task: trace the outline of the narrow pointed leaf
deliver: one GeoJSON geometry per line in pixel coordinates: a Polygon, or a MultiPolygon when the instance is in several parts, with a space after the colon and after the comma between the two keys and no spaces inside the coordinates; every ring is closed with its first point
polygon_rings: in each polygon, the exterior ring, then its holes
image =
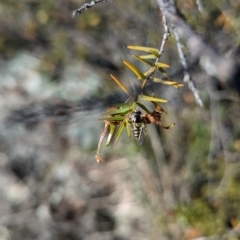
{"type": "Polygon", "coordinates": [[[112,122],[111,121],[113,122],[114,121],[122,121],[126,118],[124,114],[123,116],[121,115],[118,115],[114,116],[105,116],[101,118],[97,119],[100,120],[104,120],[112,122]]]}
{"type": "Polygon", "coordinates": [[[118,85],[124,92],[130,96],[130,94],[129,94],[127,89],[125,85],[119,80],[114,76],[111,74],[110,75],[111,77],[118,85]]]}
{"type": "Polygon", "coordinates": [[[137,105],[145,111],[145,112],[150,113],[150,112],[146,106],[139,102],[137,102],[137,105]]]}
{"type": "Polygon", "coordinates": [[[176,84],[175,85],[176,82],[173,81],[168,74],[162,67],[158,67],[158,69],[168,80],[169,81],[174,83],[173,85],[173,86],[177,88],[180,87],[184,86],[184,85],[180,83],[176,84]]]}
{"type": "Polygon", "coordinates": [[[140,96],[139,94],[139,99],[147,101],[160,102],[164,103],[169,101],[167,101],[167,100],[159,98],[149,96],[141,94],[140,96]]]}
{"type": "Polygon", "coordinates": [[[129,49],[139,51],[147,52],[151,53],[154,52],[158,53],[158,49],[156,48],[147,47],[141,46],[136,46],[130,45],[126,47],[129,49]]]}
{"type": "Polygon", "coordinates": [[[128,113],[131,109],[128,107],[122,107],[124,108],[119,108],[114,110],[108,111],[107,110],[107,114],[111,115],[120,114],[124,114],[128,113]]]}
{"type": "Polygon", "coordinates": [[[153,78],[153,81],[157,83],[163,83],[161,84],[171,85],[175,87],[182,87],[185,86],[181,83],[176,82],[167,80],[163,80],[159,78],[153,78]]]}
{"type": "Polygon", "coordinates": [[[128,137],[132,136],[131,135],[130,129],[130,125],[128,120],[126,120],[126,128],[128,137]]]}
{"type": "Polygon", "coordinates": [[[160,62],[158,62],[156,63],[157,67],[162,68],[169,68],[170,66],[168,64],[160,62]]]}
{"type": "Polygon", "coordinates": [[[158,69],[168,80],[172,81],[168,74],[167,73],[162,67],[158,67],[158,69]]]}
{"type": "Polygon", "coordinates": [[[151,53],[157,58],[161,57],[160,56],[158,52],[159,51],[150,51],[150,53],[151,53]]]}
{"type": "Polygon", "coordinates": [[[152,54],[147,54],[149,55],[140,55],[139,57],[142,59],[156,59],[156,56],[152,54]]]}
{"type": "Polygon", "coordinates": [[[152,70],[151,67],[148,71],[144,72],[144,75],[147,76],[149,75],[152,70]]]}
{"type": "Polygon", "coordinates": [[[150,66],[154,66],[154,63],[151,62],[136,55],[132,54],[131,54],[134,58],[150,66]]]}
{"type": "Polygon", "coordinates": [[[131,109],[132,111],[136,110],[137,105],[137,101],[134,101],[132,104],[131,109]]]}
{"type": "Polygon", "coordinates": [[[141,80],[145,79],[145,75],[136,67],[129,62],[123,60],[123,63],[132,71],[138,76],[138,78],[142,79],[141,80]]]}
{"type": "Polygon", "coordinates": [[[122,121],[120,125],[116,134],[116,136],[114,144],[115,145],[119,139],[120,135],[121,136],[123,129],[125,125],[125,121],[122,121]]]}
{"type": "Polygon", "coordinates": [[[109,128],[109,132],[108,137],[106,141],[106,147],[109,146],[110,143],[114,133],[116,126],[114,124],[110,124],[109,128]]]}

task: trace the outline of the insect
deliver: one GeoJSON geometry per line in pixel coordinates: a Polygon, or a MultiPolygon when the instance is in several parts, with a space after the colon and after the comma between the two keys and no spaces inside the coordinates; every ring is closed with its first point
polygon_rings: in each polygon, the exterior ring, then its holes
{"type": "Polygon", "coordinates": [[[140,146],[143,143],[144,139],[144,135],[146,132],[146,127],[144,123],[143,122],[142,115],[141,111],[134,110],[130,115],[130,119],[132,128],[133,135],[137,141],[140,146]]]}
{"type": "MultiPolygon", "coordinates": [[[[132,129],[132,134],[139,144],[141,145],[144,139],[144,135],[146,134],[146,125],[153,123],[158,125],[163,128],[167,129],[171,128],[174,124],[170,126],[163,126],[161,120],[161,116],[164,111],[157,103],[158,102],[164,103],[168,101],[167,100],[159,98],[152,96],[142,94],[138,94],[137,97],[131,95],[125,85],[113,75],[110,75],[111,77],[117,84],[130,98],[124,103],[115,104],[107,110],[106,115],[99,120],[104,120],[105,126],[103,131],[99,140],[96,156],[95,157],[98,163],[103,161],[102,157],[99,155],[104,140],[107,135],[106,144],[107,147],[110,144],[113,137],[115,140],[113,144],[116,144],[118,140],[121,135],[124,128],[126,128],[127,134],[130,138],[131,135],[130,130],[130,126],[132,129]],[[153,112],[149,111],[145,105],[140,102],[141,100],[151,102],[155,107],[153,112]],[[139,107],[145,112],[143,115],[141,111],[137,110],[137,107],[139,107]],[[134,101],[129,101],[131,99],[134,101]]],[[[124,60],[124,64],[128,66],[131,70],[142,78],[142,80],[147,77],[137,69],[131,64],[125,61],[124,60]]]]}
{"type": "Polygon", "coordinates": [[[116,144],[124,128],[126,128],[129,138],[131,134],[129,128],[132,127],[132,134],[140,146],[142,144],[147,131],[146,126],[148,124],[155,124],[160,126],[165,129],[170,129],[174,124],[167,126],[162,126],[161,116],[164,111],[164,109],[160,107],[156,102],[151,102],[155,105],[154,111],[150,112],[144,105],[137,101],[138,102],[117,104],[107,110],[107,115],[100,119],[105,121],[105,126],[102,134],[99,141],[97,153],[95,157],[96,157],[97,162],[102,162],[103,160],[99,155],[103,141],[107,135],[106,146],[108,146],[113,138],[115,138],[114,144],[116,144]],[[137,109],[137,105],[146,112],[143,113],[137,109]]]}

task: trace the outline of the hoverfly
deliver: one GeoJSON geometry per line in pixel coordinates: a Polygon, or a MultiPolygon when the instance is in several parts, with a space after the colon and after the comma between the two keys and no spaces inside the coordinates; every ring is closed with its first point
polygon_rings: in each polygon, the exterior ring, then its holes
{"type": "MultiPolygon", "coordinates": [[[[128,136],[130,137],[130,132],[129,128],[132,127],[132,133],[135,138],[141,146],[144,139],[144,135],[146,132],[146,124],[154,123],[166,129],[170,129],[173,125],[166,127],[162,126],[161,115],[164,110],[156,103],[159,102],[163,103],[167,102],[167,100],[159,98],[152,96],[142,94],[138,94],[137,97],[131,96],[126,86],[119,80],[114,76],[110,75],[115,82],[131,99],[135,99],[131,102],[128,103],[129,99],[124,103],[115,104],[107,110],[106,115],[99,120],[104,120],[105,126],[103,131],[99,140],[96,156],[95,157],[98,163],[104,161],[99,154],[100,154],[101,147],[106,136],[108,135],[106,142],[106,146],[108,146],[113,138],[115,138],[114,144],[116,144],[124,128],[126,128],[128,136]],[[141,100],[151,102],[155,105],[155,109],[152,113],[145,105],[140,102],[141,100]],[[142,114],[136,107],[140,107],[146,113],[142,114]]],[[[139,76],[142,80],[147,77],[137,69],[131,64],[125,61],[124,60],[124,64],[128,66],[133,72],[139,76]]]]}
{"type": "Polygon", "coordinates": [[[146,134],[146,127],[144,123],[142,118],[142,114],[141,111],[134,110],[130,115],[129,120],[130,118],[132,130],[133,135],[137,141],[139,145],[143,145],[142,144],[144,140],[144,134],[146,134]]]}

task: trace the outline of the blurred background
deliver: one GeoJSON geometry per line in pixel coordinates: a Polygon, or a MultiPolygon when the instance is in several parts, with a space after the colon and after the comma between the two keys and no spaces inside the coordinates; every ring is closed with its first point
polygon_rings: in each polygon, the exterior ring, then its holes
{"type": "MultiPolygon", "coordinates": [[[[159,9],[155,0],[116,1],[99,4],[72,19],[72,11],[82,5],[85,1],[69,0],[51,1],[24,0],[20,1],[2,0],[0,4],[0,113],[0,239],[82,240],[173,239],[240,239],[239,225],[240,215],[240,120],[239,100],[234,91],[225,88],[216,79],[212,79],[203,72],[189,58],[190,70],[204,104],[203,108],[198,106],[187,86],[177,89],[160,85],[154,86],[158,96],[170,100],[163,106],[167,114],[163,114],[163,124],[168,125],[175,122],[176,126],[168,131],[153,125],[149,126],[144,144],[139,146],[125,135],[121,137],[117,145],[101,149],[106,163],[96,164],[95,157],[98,141],[104,126],[103,122],[97,120],[105,110],[106,104],[122,99],[122,92],[110,78],[108,74],[113,73],[130,88],[138,84],[134,75],[122,65],[122,58],[137,64],[130,56],[125,46],[129,45],[160,46],[163,34],[159,9]]],[[[189,24],[223,55],[239,56],[240,24],[239,18],[240,4],[238,0],[203,1],[179,0],[178,5],[189,24]]],[[[161,60],[170,65],[169,74],[177,81],[182,81],[183,75],[174,37],[170,36],[161,60]]],[[[188,49],[184,51],[188,57],[188,49]]]]}

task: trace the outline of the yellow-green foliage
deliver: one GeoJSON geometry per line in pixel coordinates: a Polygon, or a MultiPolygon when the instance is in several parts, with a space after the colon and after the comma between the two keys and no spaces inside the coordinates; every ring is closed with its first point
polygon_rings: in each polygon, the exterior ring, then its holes
{"type": "Polygon", "coordinates": [[[219,233],[219,232],[223,227],[223,221],[217,216],[218,214],[217,210],[215,209],[211,206],[210,205],[206,199],[206,201],[201,199],[197,199],[192,201],[189,205],[181,206],[179,209],[178,214],[180,214],[180,216],[185,218],[188,225],[197,230],[201,232],[202,235],[213,235],[219,233]]]}
{"type": "Polygon", "coordinates": [[[238,178],[234,180],[230,179],[224,179],[224,186],[220,186],[220,180],[218,185],[211,189],[211,198],[209,199],[200,195],[199,198],[194,199],[188,204],[179,206],[177,212],[178,217],[185,220],[184,222],[186,223],[185,228],[191,228],[195,229],[205,236],[217,235],[221,235],[221,236],[229,231],[229,228],[234,227],[239,223],[240,215],[240,182],[238,178]]]}

